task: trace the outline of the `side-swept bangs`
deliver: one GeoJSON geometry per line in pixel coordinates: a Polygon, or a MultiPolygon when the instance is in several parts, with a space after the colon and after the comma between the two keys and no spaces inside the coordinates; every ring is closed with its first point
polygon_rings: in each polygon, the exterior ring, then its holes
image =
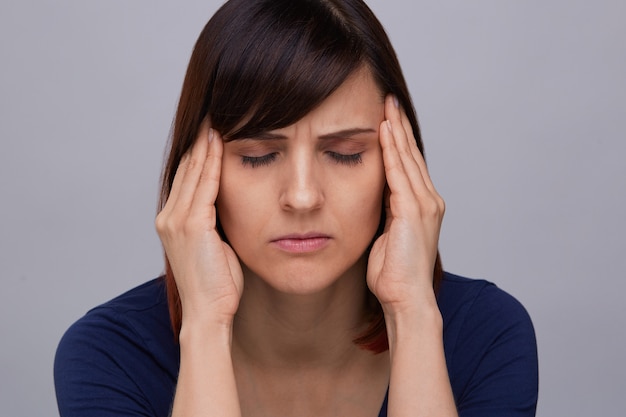
{"type": "MultiPolygon", "coordinates": [[[[397,57],[381,24],[362,0],[228,0],[214,15],[205,26],[197,41],[188,66],[172,130],[170,148],[164,168],[161,187],[160,208],[166,203],[180,160],[193,144],[203,121],[207,119],[226,141],[254,136],[265,131],[279,129],[295,123],[323,102],[356,70],[365,67],[369,69],[380,90],[381,95],[394,94],[409,120],[418,148],[423,152],[417,117],[397,57]]],[[[371,303],[371,324],[354,342],[374,352],[382,352],[388,348],[384,316],[380,305],[372,294],[368,292],[371,303]]],[[[178,336],[182,321],[180,298],[167,256],[165,261],[168,304],[174,333],[178,336]]],[[[432,284],[437,287],[443,275],[440,259],[437,255],[432,284]]]]}
{"type": "Polygon", "coordinates": [[[237,23],[212,25],[201,37],[199,44],[210,45],[210,38],[223,40],[212,45],[214,49],[208,56],[217,58],[214,68],[213,84],[207,95],[207,112],[214,127],[229,139],[252,136],[262,131],[280,128],[293,124],[307,114],[338,88],[361,63],[362,47],[360,39],[349,32],[335,14],[320,2],[268,0],[264,5],[241,1],[230,2],[215,17],[219,23],[230,14],[229,9],[239,8],[237,23]]]}

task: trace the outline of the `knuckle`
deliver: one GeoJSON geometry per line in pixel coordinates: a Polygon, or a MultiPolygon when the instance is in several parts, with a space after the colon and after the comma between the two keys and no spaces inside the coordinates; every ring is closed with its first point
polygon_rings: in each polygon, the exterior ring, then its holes
{"type": "Polygon", "coordinates": [[[156,216],[155,221],[155,225],[156,229],[159,234],[159,235],[163,235],[167,233],[169,229],[169,225],[170,221],[169,219],[170,215],[164,211],[166,210],[163,210],[156,216]]]}
{"type": "Polygon", "coordinates": [[[399,153],[403,155],[408,157],[412,157],[413,155],[410,148],[409,144],[407,140],[400,140],[397,146],[398,148],[399,153]]]}
{"type": "Polygon", "coordinates": [[[186,217],[182,223],[180,229],[185,236],[190,236],[197,235],[198,233],[207,229],[209,225],[206,216],[198,214],[193,214],[186,217]]]}
{"type": "Polygon", "coordinates": [[[190,235],[194,233],[198,228],[197,220],[191,216],[189,216],[183,223],[181,228],[180,228],[182,232],[186,235],[190,235]]]}
{"type": "MultiPolygon", "coordinates": [[[[212,206],[207,207],[207,219],[215,219],[216,217],[217,211],[215,205],[210,205],[212,206]]],[[[205,221],[206,223],[206,220],[205,221]]]]}
{"type": "Polygon", "coordinates": [[[216,180],[210,171],[211,170],[204,169],[203,170],[200,175],[199,179],[199,183],[204,184],[211,184],[216,180]]]}
{"type": "Polygon", "coordinates": [[[156,223],[158,232],[161,237],[171,237],[177,234],[181,228],[177,219],[171,214],[166,215],[168,216],[157,217],[156,223]]]}
{"type": "Polygon", "coordinates": [[[424,214],[429,217],[438,217],[441,211],[441,208],[438,201],[435,199],[429,199],[424,203],[423,212],[424,214]]]}
{"type": "Polygon", "coordinates": [[[386,172],[388,176],[391,175],[398,175],[402,174],[403,170],[402,164],[401,164],[400,160],[396,159],[393,159],[389,161],[385,167],[386,172]]]}
{"type": "Polygon", "coordinates": [[[190,156],[188,161],[187,162],[186,170],[189,171],[193,171],[199,164],[200,166],[200,162],[198,158],[193,156],[190,156]]]}
{"type": "Polygon", "coordinates": [[[159,234],[163,232],[164,230],[164,220],[162,216],[162,212],[156,216],[154,224],[156,229],[159,234]]]}

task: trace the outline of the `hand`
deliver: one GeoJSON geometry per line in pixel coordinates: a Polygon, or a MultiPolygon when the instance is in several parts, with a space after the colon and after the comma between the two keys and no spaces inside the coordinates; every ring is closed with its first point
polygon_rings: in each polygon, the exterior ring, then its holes
{"type": "Polygon", "coordinates": [[[216,212],[215,203],[219,188],[223,146],[220,135],[205,122],[201,126],[198,136],[193,146],[182,159],[178,167],[167,202],[156,218],[156,227],[172,269],[181,300],[183,315],[183,324],[193,319],[219,320],[229,325],[237,309],[243,289],[243,276],[240,264],[232,248],[221,239],[216,229],[216,212]]]}
{"type": "Polygon", "coordinates": [[[380,128],[380,138],[387,181],[387,188],[385,198],[386,221],[382,235],[375,242],[370,253],[368,265],[367,280],[370,289],[378,299],[386,312],[413,308],[424,299],[434,302],[434,294],[432,286],[433,272],[437,254],[439,234],[445,208],[444,202],[435,189],[429,176],[423,156],[417,147],[411,126],[405,113],[395,105],[393,96],[388,96],[385,101],[385,119],[380,128]]]}

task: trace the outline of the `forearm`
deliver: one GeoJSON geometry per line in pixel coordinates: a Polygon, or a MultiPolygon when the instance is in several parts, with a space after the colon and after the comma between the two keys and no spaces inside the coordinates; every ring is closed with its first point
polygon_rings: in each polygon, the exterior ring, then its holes
{"type": "Polygon", "coordinates": [[[222,324],[213,326],[198,325],[183,327],[180,337],[180,370],[171,417],[206,417],[211,416],[240,417],[241,415],[232,361],[231,348],[231,330],[222,324]]]}
{"type": "Polygon", "coordinates": [[[388,417],[421,416],[458,416],[455,405],[446,365],[443,344],[443,328],[441,315],[433,298],[409,311],[397,312],[385,311],[391,363],[388,410],[388,417]]]}

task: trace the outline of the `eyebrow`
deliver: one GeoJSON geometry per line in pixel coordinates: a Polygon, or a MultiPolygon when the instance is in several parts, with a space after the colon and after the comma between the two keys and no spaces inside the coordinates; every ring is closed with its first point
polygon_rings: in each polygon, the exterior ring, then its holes
{"type": "MultiPolygon", "coordinates": [[[[371,133],[377,133],[377,130],[370,128],[351,128],[324,134],[318,137],[323,140],[335,139],[348,138],[362,134],[371,133]]],[[[252,138],[240,138],[241,139],[275,140],[284,140],[289,138],[282,134],[265,131],[254,135],[252,138]]],[[[238,140],[238,138],[233,140],[238,140]]]]}
{"type": "Polygon", "coordinates": [[[350,129],[346,129],[339,131],[325,134],[318,137],[321,139],[328,139],[349,138],[360,134],[371,133],[377,133],[377,130],[370,128],[352,128],[350,129]]]}

